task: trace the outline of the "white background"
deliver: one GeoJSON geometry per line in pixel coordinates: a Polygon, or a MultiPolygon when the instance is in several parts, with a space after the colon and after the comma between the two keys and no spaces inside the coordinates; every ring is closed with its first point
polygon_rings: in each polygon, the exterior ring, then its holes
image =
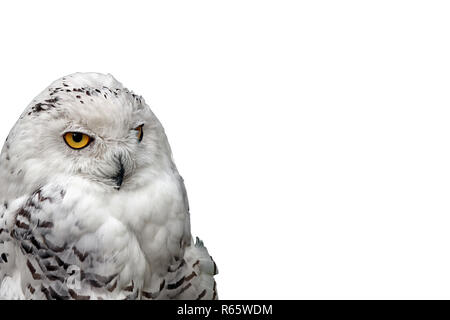
{"type": "Polygon", "coordinates": [[[186,181],[191,207],[193,233],[202,238],[219,266],[219,294],[221,299],[410,298],[450,298],[450,3],[444,1],[261,1],[41,1],[5,1],[0,4],[0,140],[4,139],[22,111],[35,96],[55,79],[77,71],[94,71],[112,74],[127,87],[144,96],[165,127],[180,171],[186,181]]]}

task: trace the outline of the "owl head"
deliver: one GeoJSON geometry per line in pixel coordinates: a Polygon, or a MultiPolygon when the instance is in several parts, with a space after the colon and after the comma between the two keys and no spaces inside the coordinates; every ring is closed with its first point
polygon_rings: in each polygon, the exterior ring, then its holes
{"type": "Polygon", "coordinates": [[[125,88],[113,76],[96,73],[76,73],[57,80],[36,97],[23,113],[6,140],[0,160],[2,162],[0,176],[6,182],[2,188],[21,188],[25,190],[5,190],[14,193],[32,191],[25,188],[35,188],[58,179],[68,179],[73,178],[82,179],[108,192],[118,192],[137,188],[151,180],[153,175],[160,175],[175,171],[170,148],[163,127],[142,98],[125,88]]]}

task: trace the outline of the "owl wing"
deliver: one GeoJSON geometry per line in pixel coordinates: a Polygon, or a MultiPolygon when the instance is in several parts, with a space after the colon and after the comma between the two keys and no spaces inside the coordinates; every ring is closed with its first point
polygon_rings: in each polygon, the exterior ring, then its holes
{"type": "MultiPolygon", "coordinates": [[[[197,237],[195,243],[190,235],[190,220],[187,220],[186,231],[189,236],[190,242],[185,247],[183,259],[179,260],[177,265],[169,267],[168,274],[165,280],[166,286],[159,296],[164,299],[168,299],[191,300],[195,299],[200,300],[218,300],[217,285],[214,276],[218,274],[218,270],[216,264],[201,240],[197,237]]],[[[183,178],[179,176],[181,182],[182,192],[186,208],[189,213],[189,203],[183,178]]]]}
{"type": "Polygon", "coordinates": [[[39,189],[27,197],[23,197],[4,205],[0,218],[0,298],[9,299],[82,299],[105,298],[116,289],[117,281],[117,274],[112,270],[100,270],[95,267],[101,265],[102,257],[94,252],[86,252],[78,247],[78,238],[68,234],[64,235],[57,231],[55,225],[64,223],[58,220],[58,216],[67,216],[66,224],[72,224],[76,227],[77,222],[71,219],[67,211],[61,204],[65,192],[61,187],[49,185],[39,189]]]}
{"type": "Polygon", "coordinates": [[[193,300],[218,300],[217,287],[214,276],[218,274],[218,270],[216,264],[201,240],[197,238],[196,243],[193,242],[185,248],[184,258],[179,262],[178,266],[171,266],[168,273],[166,289],[162,293],[161,298],[166,299],[193,300]]]}

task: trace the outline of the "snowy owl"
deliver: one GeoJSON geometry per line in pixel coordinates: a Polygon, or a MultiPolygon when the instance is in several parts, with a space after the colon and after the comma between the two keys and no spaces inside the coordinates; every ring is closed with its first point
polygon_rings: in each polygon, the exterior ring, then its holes
{"type": "Polygon", "coordinates": [[[57,80],[36,97],[20,117],[7,138],[0,157],[0,299],[218,299],[214,276],[217,272],[216,265],[200,239],[193,241],[190,230],[190,217],[187,197],[183,181],[173,161],[170,147],[162,126],[143,99],[127,89],[112,76],[95,73],[76,73],[57,80]]]}

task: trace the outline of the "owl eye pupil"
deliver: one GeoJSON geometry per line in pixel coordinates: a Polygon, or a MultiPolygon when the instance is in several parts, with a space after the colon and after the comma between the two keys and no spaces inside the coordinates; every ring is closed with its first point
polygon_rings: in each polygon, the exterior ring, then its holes
{"type": "Polygon", "coordinates": [[[83,135],[80,133],[73,133],[72,136],[73,141],[77,143],[81,142],[83,138],[83,135]]]}

